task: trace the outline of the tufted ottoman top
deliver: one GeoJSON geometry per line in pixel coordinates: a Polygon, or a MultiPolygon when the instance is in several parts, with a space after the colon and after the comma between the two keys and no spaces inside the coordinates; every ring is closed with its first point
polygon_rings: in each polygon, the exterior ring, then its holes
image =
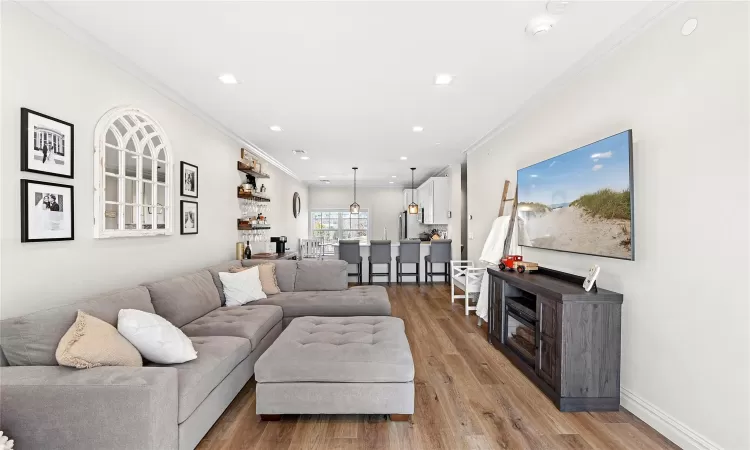
{"type": "Polygon", "coordinates": [[[400,318],[375,316],[358,316],[354,317],[302,317],[294,319],[265,353],[260,357],[255,366],[255,374],[257,382],[398,382],[412,382],[414,377],[414,366],[403,323],[400,318]]]}

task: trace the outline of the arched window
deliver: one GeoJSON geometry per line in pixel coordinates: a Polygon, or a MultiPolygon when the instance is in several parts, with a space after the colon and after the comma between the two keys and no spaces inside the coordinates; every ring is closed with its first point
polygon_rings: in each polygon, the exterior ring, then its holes
{"type": "Polygon", "coordinates": [[[168,138],[159,124],[144,111],[131,107],[117,107],[106,113],[99,121],[95,130],[95,207],[95,238],[139,236],[169,235],[173,232],[172,178],[173,174],[171,148],[168,138]]]}

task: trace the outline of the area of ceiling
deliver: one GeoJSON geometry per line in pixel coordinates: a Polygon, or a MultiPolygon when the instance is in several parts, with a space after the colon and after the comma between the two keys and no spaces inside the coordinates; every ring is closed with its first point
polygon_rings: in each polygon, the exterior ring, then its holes
{"type": "Polygon", "coordinates": [[[545,2],[212,2],[206,1],[126,2],[54,1],[49,5],[60,15],[137,66],[239,136],[267,152],[302,179],[318,185],[323,177],[334,185],[351,184],[352,166],[357,166],[360,185],[408,185],[411,167],[417,167],[418,180],[461,160],[463,151],[517,111],[522,105],[646,7],[648,2],[625,1],[571,2],[550,32],[535,37],[524,31],[530,20],[548,14],[545,2]],[[450,86],[434,85],[434,76],[440,73],[455,75],[450,86]],[[230,72],[240,82],[234,86],[221,83],[217,77],[230,72]],[[303,160],[293,150],[304,150],[309,159],[303,160]],[[282,131],[270,130],[276,124],[282,131]]]}

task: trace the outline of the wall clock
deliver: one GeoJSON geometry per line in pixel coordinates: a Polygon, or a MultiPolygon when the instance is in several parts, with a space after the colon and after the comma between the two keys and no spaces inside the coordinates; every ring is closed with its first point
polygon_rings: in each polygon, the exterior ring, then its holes
{"type": "Polygon", "coordinates": [[[296,191],[293,196],[293,214],[294,218],[297,218],[301,210],[301,199],[298,193],[296,191]]]}

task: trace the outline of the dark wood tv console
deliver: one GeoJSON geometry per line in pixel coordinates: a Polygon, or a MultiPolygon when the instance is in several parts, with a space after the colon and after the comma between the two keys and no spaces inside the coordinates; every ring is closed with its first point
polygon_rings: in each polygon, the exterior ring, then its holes
{"type": "Polygon", "coordinates": [[[620,402],[621,305],[624,298],[621,294],[596,287],[587,293],[582,286],[584,278],[544,268],[535,273],[519,273],[489,268],[489,341],[497,348],[550,398],[561,411],[618,411],[620,402]]]}

